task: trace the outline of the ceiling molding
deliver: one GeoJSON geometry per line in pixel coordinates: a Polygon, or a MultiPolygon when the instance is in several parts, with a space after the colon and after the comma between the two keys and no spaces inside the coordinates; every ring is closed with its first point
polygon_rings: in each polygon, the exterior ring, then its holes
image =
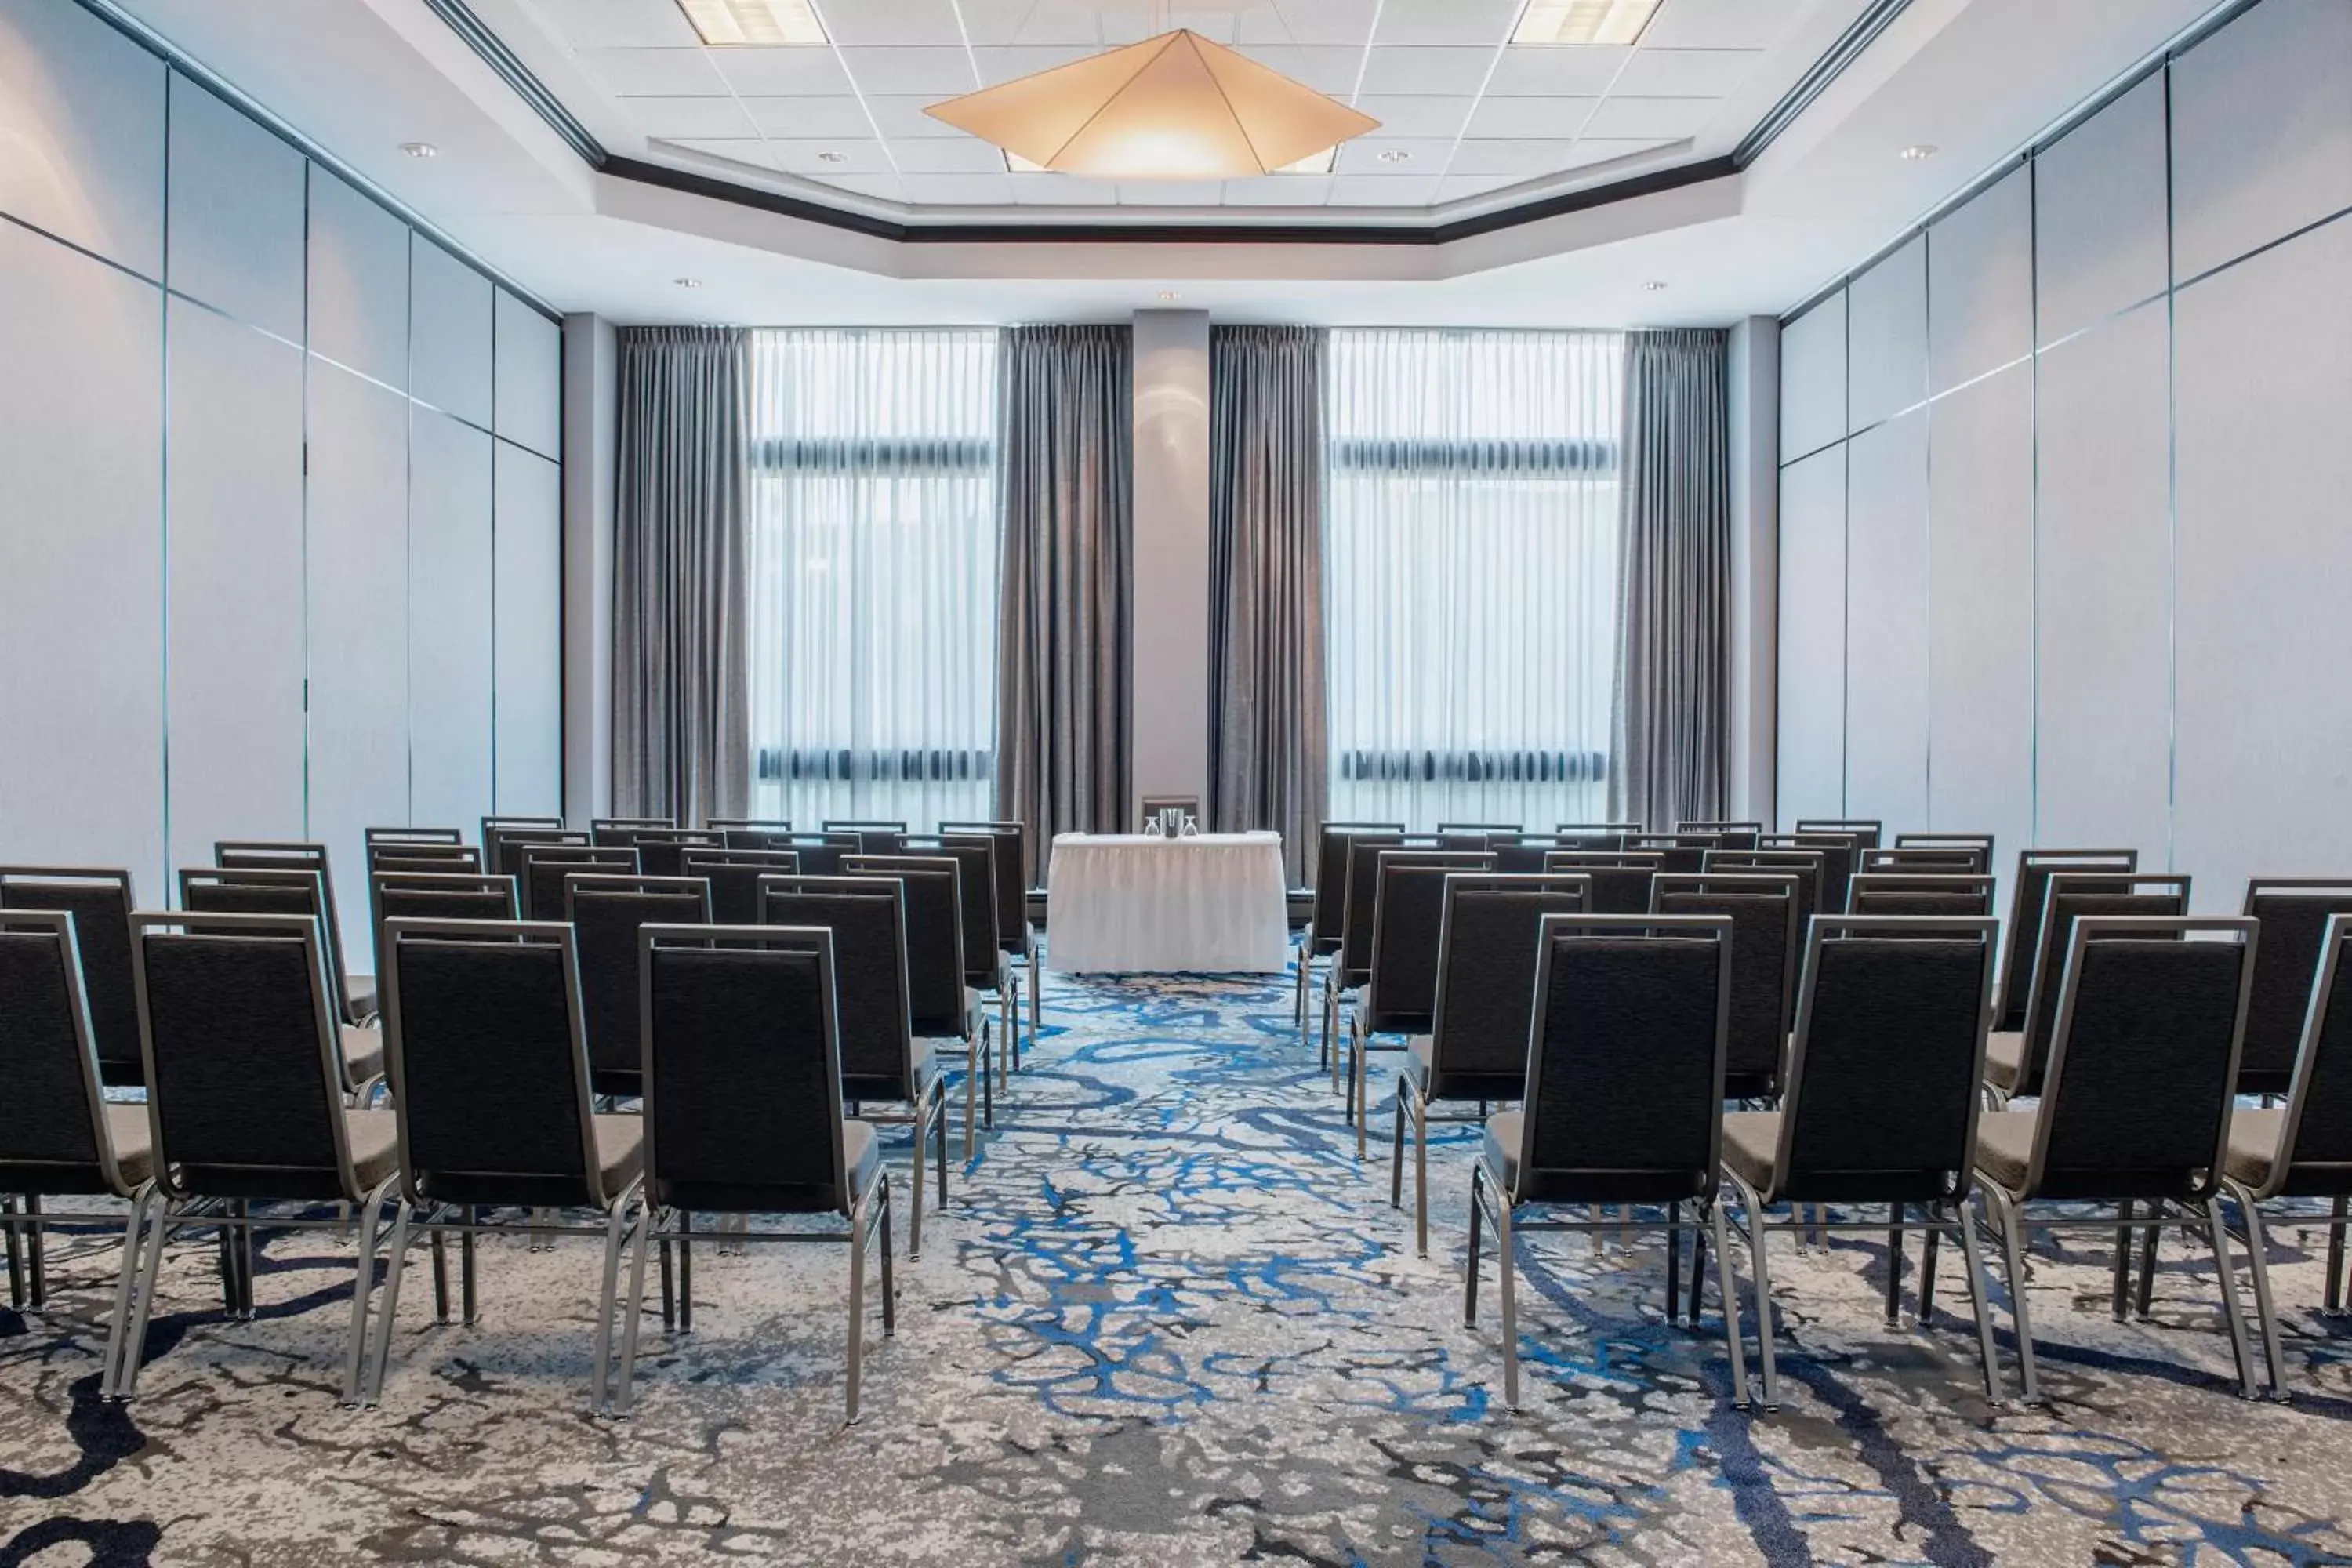
{"type": "Polygon", "coordinates": [[[1911,0],[1871,0],[1865,9],[1737,144],[1729,157],[1737,169],[1750,164],[1827,89],[1909,5],[1911,0]]]}
{"type": "Polygon", "coordinates": [[[512,51],[508,45],[461,0],[424,0],[424,4],[443,20],[568,146],[593,169],[603,170],[610,163],[610,154],[583,123],[512,51]]]}

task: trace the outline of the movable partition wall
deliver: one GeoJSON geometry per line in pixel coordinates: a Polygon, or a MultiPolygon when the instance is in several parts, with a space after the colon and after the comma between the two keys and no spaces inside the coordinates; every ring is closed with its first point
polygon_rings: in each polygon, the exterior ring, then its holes
{"type": "MultiPolygon", "coordinates": [[[[357,887],[367,826],[470,823],[489,812],[560,810],[560,325],[157,53],[71,0],[0,0],[0,859],[128,867],[144,903],[164,901],[167,866],[206,864],[215,838],[320,839],[357,887]]],[[[341,910],[352,951],[366,952],[366,899],[349,898],[341,910]]]]}

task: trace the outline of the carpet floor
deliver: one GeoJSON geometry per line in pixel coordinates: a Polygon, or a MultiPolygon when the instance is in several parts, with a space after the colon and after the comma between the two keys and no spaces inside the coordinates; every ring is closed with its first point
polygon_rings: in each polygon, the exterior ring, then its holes
{"type": "MultiPolygon", "coordinates": [[[[2030,1288],[2050,1409],[1990,1408],[1953,1247],[1930,1329],[1884,1327],[1885,1237],[1774,1247],[1783,1409],[1770,1416],[1734,1411],[1713,1277],[1696,1330],[1666,1321],[1662,1241],[1520,1237],[1524,1411],[1504,1409],[1491,1264],[1476,1329],[1461,1321],[1471,1131],[1439,1129],[1432,1151],[1432,1255],[1415,1257],[1410,1212],[1390,1207],[1385,1111],[1362,1166],[1328,1082],[1291,1030],[1287,984],[1185,978],[1053,984],[1039,1039],[913,1264],[903,1258],[907,1131],[884,1135],[900,1208],[898,1335],[870,1352],[860,1424],[842,1424],[845,1253],[837,1247],[697,1248],[692,1334],[646,1325],[635,1415],[599,1422],[587,1408],[600,1242],[486,1243],[477,1325],[436,1326],[422,1248],[412,1257],[382,1409],[338,1406],[352,1254],[332,1231],[278,1233],[261,1249],[254,1321],[226,1321],[207,1235],[173,1243],[137,1401],[102,1404],[95,1368],[118,1252],[95,1234],[53,1242],[47,1310],[0,1313],[0,1564],[669,1563],[1194,1565],[1215,1563],[2314,1563],[2351,1562],[2352,1331],[2318,1312],[2321,1231],[2282,1225],[2273,1237],[2292,1404],[2239,1400],[2207,1252],[2174,1233],[2148,1320],[2112,1321],[2106,1233],[2035,1247],[2030,1288]]],[[[2004,1372],[2015,1383],[2006,1296],[1997,1295],[2004,1372]]]]}

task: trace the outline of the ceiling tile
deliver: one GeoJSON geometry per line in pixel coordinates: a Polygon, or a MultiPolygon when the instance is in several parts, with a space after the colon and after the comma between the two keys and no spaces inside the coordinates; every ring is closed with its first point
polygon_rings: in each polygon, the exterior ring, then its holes
{"type": "Polygon", "coordinates": [[[616,95],[724,95],[729,89],[705,51],[698,48],[602,48],[579,50],[572,58],[591,82],[604,92],[616,95]]]}
{"type": "Polygon", "coordinates": [[[1334,168],[1339,174],[1391,178],[1435,175],[1443,172],[1454,143],[1452,138],[1418,139],[1390,137],[1373,133],[1340,145],[1334,168]],[[1402,153],[1402,157],[1384,158],[1385,153],[1402,153]]]}
{"type": "Polygon", "coordinates": [[[772,139],[768,144],[780,168],[807,177],[833,180],[841,176],[890,173],[893,166],[880,142],[873,139],[772,139]]]}
{"type": "Polygon", "coordinates": [[[1370,49],[1364,68],[1362,89],[1366,95],[1464,95],[1478,93],[1497,52],[1491,48],[1419,47],[1382,47],[1370,49]]]}
{"type": "Polygon", "coordinates": [[[1228,45],[1234,43],[1235,15],[1232,6],[1221,11],[1179,10],[1164,13],[1157,6],[1132,5],[1120,8],[1105,8],[1101,16],[1102,42],[1108,47],[1141,41],[1176,28],[1187,28],[1217,43],[1228,45]]]}
{"type": "Polygon", "coordinates": [[[964,205],[999,205],[1012,202],[1009,177],[1001,172],[993,174],[931,174],[903,173],[900,183],[909,201],[920,204],[964,205]]]}
{"type": "Polygon", "coordinates": [[[1587,135],[1614,138],[1673,138],[1696,135],[1722,105],[1719,100],[1698,98],[1612,97],[1601,104],[1585,128],[1587,135]]]}
{"type": "Polygon", "coordinates": [[[1503,44],[1523,6],[1523,0],[1383,0],[1374,39],[1377,44],[1482,45],[1491,48],[1503,44]]]}
{"type": "Polygon", "coordinates": [[[1324,94],[1344,100],[1354,91],[1366,53],[1363,48],[1335,46],[1294,46],[1267,44],[1249,47],[1242,50],[1248,58],[1324,94]]]}
{"type": "Polygon", "coordinates": [[[1441,182],[1437,199],[1441,202],[1458,201],[1478,196],[1521,183],[1524,177],[1514,174],[1469,175],[1454,174],[1447,176],[1441,182]]]}
{"type": "Polygon", "coordinates": [[[1000,149],[971,136],[960,136],[950,139],[917,139],[891,145],[891,156],[902,174],[1006,174],[1008,166],[1000,149]]]}
{"type": "Polygon", "coordinates": [[[1625,46],[1521,46],[1504,49],[1486,89],[1487,96],[1522,96],[1557,94],[1574,96],[1600,96],[1608,90],[1618,71],[1633,51],[1625,46]]]}
{"type": "Polygon", "coordinates": [[[967,33],[971,44],[1012,44],[1058,47],[1098,47],[1101,40],[1099,8],[1089,0],[959,0],[967,33]]]}
{"type": "Polygon", "coordinates": [[[843,97],[746,98],[740,101],[763,136],[781,139],[869,138],[875,134],[875,128],[859,99],[843,97]]]}
{"type": "Polygon", "coordinates": [[[1471,117],[1465,135],[1480,138],[1572,138],[1582,131],[1600,100],[1595,98],[1547,98],[1516,97],[1481,100],[1471,117]]]}
{"type": "Polygon", "coordinates": [[[958,137],[969,134],[924,112],[926,108],[944,100],[937,94],[870,95],[862,101],[884,139],[895,142],[904,140],[958,137]]]}
{"type": "Polygon", "coordinates": [[[1637,50],[1611,90],[1614,94],[1639,96],[1728,96],[1763,57],[1761,50],[1666,49],[1645,47],[1637,50]]]}
{"type": "Polygon", "coordinates": [[[1219,181],[1140,181],[1120,183],[1118,187],[1119,204],[1128,206],[1195,206],[1218,205],[1222,198],[1223,184],[1219,181]]]}
{"type": "Polygon", "coordinates": [[[1568,168],[1583,167],[1621,158],[1632,157],[1661,148],[1674,146],[1677,139],[1612,139],[1587,137],[1580,140],[1574,144],[1561,167],[1568,168]]]}
{"type": "Polygon", "coordinates": [[[746,165],[764,173],[773,173],[776,167],[764,142],[750,139],[661,139],[651,143],[652,150],[657,153],[676,149],[682,149],[709,157],[714,157],[746,165]]]}
{"type": "Polygon", "coordinates": [[[939,44],[950,40],[961,42],[961,31],[952,0],[836,0],[822,6],[822,17],[828,36],[836,46],[939,44]]]}
{"type": "Polygon", "coordinates": [[[1051,47],[1036,46],[975,47],[972,52],[983,85],[992,86],[1056,68],[1101,52],[1097,46],[1087,45],[1051,47]]]}
{"type": "Polygon", "coordinates": [[[712,49],[708,55],[734,90],[744,95],[766,96],[847,94],[851,85],[832,48],[822,47],[712,49]]]}
{"type": "Polygon", "coordinates": [[[1419,139],[1434,138],[1449,140],[1460,134],[1474,100],[1467,96],[1444,97],[1367,96],[1357,100],[1356,109],[1381,122],[1379,133],[1392,138],[1419,139]]]}
{"type": "Polygon", "coordinates": [[[680,8],[674,4],[647,5],[644,0],[530,0],[530,7],[551,35],[574,50],[595,47],[698,47],[700,41],[680,8]]]}
{"type": "Polygon", "coordinates": [[[1641,41],[1645,47],[1688,48],[1765,48],[1775,43],[1806,9],[1781,0],[1667,0],[1644,31],[1641,41]]]}
{"type": "Polygon", "coordinates": [[[646,136],[673,139],[740,137],[754,134],[754,129],[741,107],[731,97],[630,96],[617,100],[640,132],[646,136]]]}
{"type": "Polygon", "coordinates": [[[844,48],[840,53],[860,92],[902,94],[935,93],[947,96],[973,91],[978,86],[970,54],[960,46],[952,47],[902,47],[844,48]]]}
{"type": "Polygon", "coordinates": [[[1412,206],[1430,205],[1441,182],[1435,174],[1402,178],[1340,175],[1334,178],[1329,205],[1336,206],[1412,206]]]}
{"type": "Polygon", "coordinates": [[[1330,175],[1277,174],[1226,181],[1224,187],[1224,204],[1236,206],[1309,206],[1322,205],[1328,198],[1333,179],[1330,175]]]}
{"type": "Polygon", "coordinates": [[[1113,203],[1118,198],[1116,184],[1045,173],[1010,174],[1016,204],[1044,205],[1091,205],[1113,203]]]}
{"type": "Polygon", "coordinates": [[[1235,39],[1240,44],[1362,45],[1370,39],[1381,0],[1275,0],[1274,5],[1244,7],[1235,16],[1235,39]]]}
{"type": "Polygon", "coordinates": [[[1445,172],[1450,175],[1512,174],[1522,179],[1557,169],[1565,165],[1570,143],[1567,139],[1496,139],[1493,140],[1465,140],[1459,144],[1445,172]]]}

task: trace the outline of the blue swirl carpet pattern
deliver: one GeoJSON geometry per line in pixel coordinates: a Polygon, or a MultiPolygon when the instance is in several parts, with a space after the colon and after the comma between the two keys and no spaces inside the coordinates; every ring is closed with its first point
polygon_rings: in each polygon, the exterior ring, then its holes
{"type": "MultiPolygon", "coordinates": [[[[263,1250],[255,1321],[224,1321],[208,1236],[173,1243],[136,1403],[98,1400],[98,1345],[118,1254],[98,1236],[53,1242],[49,1311],[0,1315],[0,1565],[430,1563],[1139,1564],[1888,1563],[2323,1564],[2352,1562],[2352,1381],[2341,1324],[2318,1314],[2321,1231],[2277,1227],[2275,1279],[2289,1336],[2290,1405],[2238,1400],[2205,1253],[2171,1239],[2150,1320],[2113,1322],[2104,1232],[2035,1249],[2031,1292],[2053,1409],[1988,1409],[1950,1248],[1933,1328],[1883,1327],[1884,1241],[1775,1250],[1784,1410],[1755,1419],[1731,1409],[1713,1288],[1698,1331],[1664,1321],[1660,1242],[1521,1237],[1527,1412],[1502,1409],[1491,1268],[1477,1330],[1463,1327],[1461,1275],[1471,1132],[1445,1127],[1433,1145],[1432,1257],[1412,1256],[1410,1215],[1389,1207],[1385,1113],[1375,1107],[1375,1160],[1360,1167],[1328,1081],[1295,1042],[1286,983],[1176,978],[1051,985],[1047,1027],[917,1265],[901,1265],[899,1334],[870,1355],[862,1423],[841,1426],[842,1253],[819,1247],[698,1248],[695,1332],[667,1336],[649,1316],[634,1419],[600,1424],[586,1410],[599,1244],[486,1244],[479,1325],[435,1327],[421,1252],[413,1261],[382,1410],[337,1407],[351,1255],[331,1233],[283,1233],[263,1250]]],[[[894,1128],[885,1144],[903,1184],[908,1134],[894,1128]]]]}

